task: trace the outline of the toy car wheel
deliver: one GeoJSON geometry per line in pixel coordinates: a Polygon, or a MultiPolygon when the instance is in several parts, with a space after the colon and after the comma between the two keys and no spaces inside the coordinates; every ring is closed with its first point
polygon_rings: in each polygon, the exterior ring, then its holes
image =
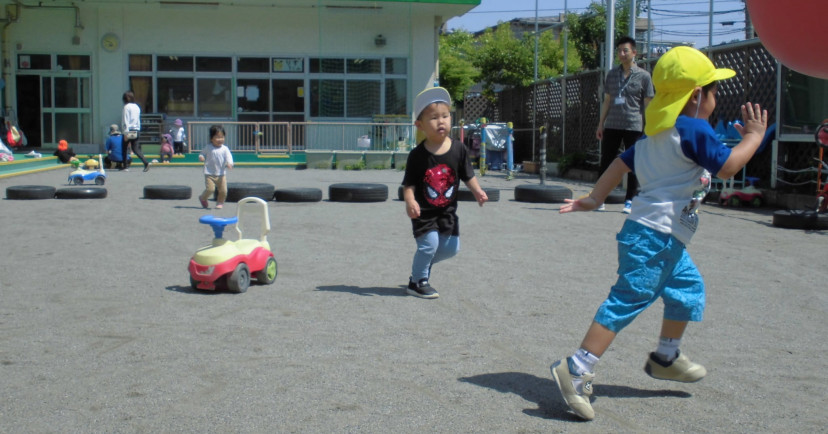
{"type": "Polygon", "coordinates": [[[198,290],[198,286],[197,288],[198,283],[191,275],[190,277],[190,284],[193,290],[198,290]]]}
{"type": "Polygon", "coordinates": [[[277,264],[276,259],[272,257],[268,259],[268,260],[264,269],[257,272],[255,276],[257,281],[262,284],[268,285],[273,283],[277,275],[277,264]]]}
{"type": "Polygon", "coordinates": [[[729,200],[729,204],[734,207],[738,207],[742,205],[742,203],[739,197],[735,196],[732,196],[729,200]]]}
{"type": "Polygon", "coordinates": [[[11,186],[6,188],[6,199],[49,199],[54,198],[56,188],[51,186],[31,185],[20,185],[18,186],[11,186]]]}
{"type": "Polygon", "coordinates": [[[79,185],[83,184],[84,181],[82,177],[78,176],[72,179],[72,183],[76,184],[74,185],[79,185]]]}
{"type": "Polygon", "coordinates": [[[104,185],[105,183],[105,177],[101,176],[97,176],[94,181],[96,185],[104,185]]]}
{"type": "Polygon", "coordinates": [[[543,185],[532,184],[528,185],[519,185],[515,187],[514,195],[516,201],[534,203],[563,203],[565,199],[571,199],[573,194],[570,189],[562,186],[545,184],[543,185]]]}
{"type": "Polygon", "coordinates": [[[756,197],[751,200],[751,205],[756,208],[757,208],[761,207],[764,203],[763,199],[760,197],[756,197]]]}
{"type": "Polygon", "coordinates": [[[238,293],[246,292],[250,283],[250,272],[248,266],[242,262],[235,269],[227,279],[228,289],[233,292],[238,293]]]}

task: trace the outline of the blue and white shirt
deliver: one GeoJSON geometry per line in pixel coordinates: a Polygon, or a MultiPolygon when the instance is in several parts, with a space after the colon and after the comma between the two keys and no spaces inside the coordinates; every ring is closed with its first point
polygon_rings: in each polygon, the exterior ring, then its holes
{"type": "Polygon", "coordinates": [[[731,150],[717,138],[708,121],[680,115],[674,127],[649,137],[642,138],[632,147],[623,153],[620,158],[636,175],[640,184],[640,192],[633,200],[631,213],[628,218],[660,232],[670,234],[685,244],[689,243],[698,226],[698,210],[702,200],[710,188],[710,173],[718,173],[730,155],[731,150]]]}

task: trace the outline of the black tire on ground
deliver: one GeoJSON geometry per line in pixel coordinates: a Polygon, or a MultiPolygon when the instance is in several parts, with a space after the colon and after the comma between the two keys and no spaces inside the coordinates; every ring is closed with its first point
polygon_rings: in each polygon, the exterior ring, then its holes
{"type": "Polygon", "coordinates": [[[382,202],[388,199],[388,188],[385,184],[369,183],[341,183],[337,184],[333,184],[329,186],[329,194],[328,196],[330,201],[349,202],[382,202]]]}
{"type": "Polygon", "coordinates": [[[796,229],[824,230],[828,228],[828,213],[819,213],[809,210],[781,210],[774,212],[772,222],[774,226],[785,228],[796,229]]]}
{"type": "Polygon", "coordinates": [[[403,201],[404,199],[404,186],[402,185],[401,184],[398,188],[398,200],[403,201]]]}
{"type": "Polygon", "coordinates": [[[515,200],[520,202],[541,203],[563,203],[565,199],[571,199],[573,195],[572,191],[568,188],[562,186],[545,184],[543,185],[532,184],[530,185],[518,185],[515,189],[515,200]]]}
{"type": "Polygon", "coordinates": [[[323,193],[321,189],[315,188],[284,188],[280,189],[276,189],[273,196],[273,199],[278,202],[318,202],[322,200],[323,193]]]}
{"type": "Polygon", "coordinates": [[[33,185],[20,185],[18,186],[11,186],[6,188],[6,199],[18,199],[22,200],[35,199],[54,199],[56,188],[51,186],[33,185]]]}
{"type": "MultiPolygon", "coordinates": [[[[459,188],[457,197],[458,201],[476,201],[473,194],[470,190],[463,188],[459,188]]],[[[483,188],[483,190],[486,194],[489,202],[495,202],[499,201],[500,197],[500,190],[495,188],[483,188]]]]}
{"type": "Polygon", "coordinates": [[[257,197],[265,201],[273,200],[275,188],[272,184],[262,183],[228,183],[228,191],[226,201],[229,202],[237,202],[246,197],[257,197]]]}
{"type": "Polygon", "coordinates": [[[613,189],[607,197],[604,202],[606,204],[621,204],[625,203],[626,197],[626,191],[618,189],[613,189]]]}
{"type": "Polygon", "coordinates": [[[178,185],[149,185],[144,187],[144,199],[162,199],[166,200],[177,199],[190,199],[192,195],[192,189],[190,186],[178,185]]]}
{"type": "Polygon", "coordinates": [[[59,199],[99,199],[108,197],[106,188],[100,187],[86,187],[74,188],[68,187],[66,188],[61,188],[56,190],[54,198],[59,199]]]}

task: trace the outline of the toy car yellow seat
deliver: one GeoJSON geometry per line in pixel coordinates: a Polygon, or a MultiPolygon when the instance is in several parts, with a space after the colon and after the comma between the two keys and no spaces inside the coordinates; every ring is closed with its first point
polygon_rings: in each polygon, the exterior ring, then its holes
{"type": "Polygon", "coordinates": [[[90,158],[84,163],[87,169],[92,170],[97,168],[98,166],[98,161],[94,159],[90,158]]]}

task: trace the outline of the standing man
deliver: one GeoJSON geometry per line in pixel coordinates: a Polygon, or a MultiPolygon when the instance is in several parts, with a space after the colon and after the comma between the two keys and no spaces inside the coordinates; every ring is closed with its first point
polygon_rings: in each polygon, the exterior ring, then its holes
{"type": "MultiPolygon", "coordinates": [[[[644,128],[644,112],[647,105],[655,95],[650,73],[634,64],[637,53],[635,39],[625,36],[616,41],[616,51],[620,65],[610,70],[604,84],[604,97],[596,135],[601,142],[600,177],[618,155],[621,143],[626,150],[633,146],[641,135],[644,128]]],[[[627,188],[623,212],[629,214],[631,210],[631,200],[637,194],[638,182],[632,171],[628,176],[627,188]]],[[[603,203],[598,209],[604,210],[603,203]]]]}

